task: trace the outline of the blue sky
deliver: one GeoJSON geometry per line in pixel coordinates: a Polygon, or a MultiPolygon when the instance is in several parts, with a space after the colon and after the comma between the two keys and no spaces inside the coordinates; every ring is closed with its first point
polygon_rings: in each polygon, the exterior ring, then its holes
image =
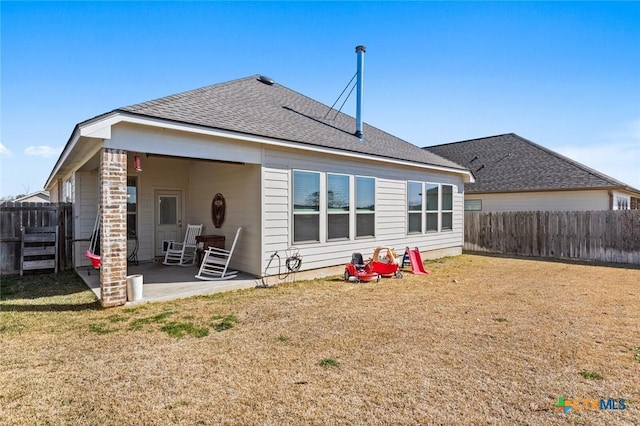
{"type": "MultiPolygon", "coordinates": [[[[331,105],[356,71],[355,45],[366,45],[363,120],[420,147],[512,132],[572,158],[640,189],[640,3],[636,2],[370,2],[204,2],[184,3],[162,2],[1,2],[1,74],[0,197],[41,190],[60,152],[77,123],[119,107],[254,74],[263,74],[294,90],[331,105]]],[[[350,100],[342,111],[355,116],[354,102],[350,100]]]]}

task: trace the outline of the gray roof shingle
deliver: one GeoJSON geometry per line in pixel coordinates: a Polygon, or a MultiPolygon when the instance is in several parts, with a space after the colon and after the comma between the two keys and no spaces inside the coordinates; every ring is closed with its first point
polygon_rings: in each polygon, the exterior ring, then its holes
{"type": "Polygon", "coordinates": [[[355,136],[355,118],[334,111],[325,119],[329,107],[279,84],[268,85],[259,81],[259,75],[240,79],[201,88],[121,108],[115,111],[230,131],[357,153],[465,170],[461,166],[432,152],[427,151],[372,126],[364,124],[364,142],[355,136]]]}
{"type": "Polygon", "coordinates": [[[638,191],[615,179],[514,134],[506,134],[427,147],[423,149],[449,159],[471,170],[476,179],[475,183],[465,184],[465,191],[469,193],[498,192],[508,192],[604,188],[624,188],[634,191],[638,191]]]}

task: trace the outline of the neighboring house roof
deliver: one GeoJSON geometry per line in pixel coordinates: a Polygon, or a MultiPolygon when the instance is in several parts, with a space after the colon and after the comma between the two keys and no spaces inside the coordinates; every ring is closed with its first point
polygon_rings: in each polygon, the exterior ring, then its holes
{"type": "Polygon", "coordinates": [[[466,193],[513,192],[589,189],[619,189],[639,193],[637,189],[630,187],[624,183],[517,135],[511,133],[500,135],[432,146],[423,149],[447,158],[471,170],[477,182],[464,185],[466,193]]]}
{"type": "Polygon", "coordinates": [[[50,196],[48,191],[41,190],[12,200],[14,202],[50,202],[50,196]]]}
{"type": "Polygon", "coordinates": [[[117,109],[108,114],[117,112],[203,126],[211,128],[329,148],[463,170],[459,165],[367,124],[363,127],[364,141],[355,136],[356,124],[354,118],[331,109],[327,106],[277,83],[270,84],[264,83],[259,75],[213,85],[125,107],[117,109]]]}

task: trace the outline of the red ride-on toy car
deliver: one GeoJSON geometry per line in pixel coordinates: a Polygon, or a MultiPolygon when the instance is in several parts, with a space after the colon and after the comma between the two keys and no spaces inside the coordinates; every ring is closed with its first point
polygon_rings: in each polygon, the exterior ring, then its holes
{"type": "Polygon", "coordinates": [[[399,269],[400,267],[397,261],[394,251],[388,247],[377,247],[374,251],[372,260],[370,263],[373,271],[384,277],[389,277],[402,278],[403,276],[399,269]]]}
{"type": "Polygon", "coordinates": [[[345,268],[344,277],[345,281],[357,282],[374,280],[378,283],[380,280],[380,275],[372,270],[371,262],[365,264],[362,255],[359,253],[353,253],[351,261],[345,268]]]}

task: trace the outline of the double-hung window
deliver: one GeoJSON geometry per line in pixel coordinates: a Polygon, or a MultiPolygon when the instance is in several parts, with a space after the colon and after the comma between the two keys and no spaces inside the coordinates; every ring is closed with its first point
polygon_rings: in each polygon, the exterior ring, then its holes
{"type": "Polygon", "coordinates": [[[441,209],[441,230],[453,230],[453,185],[441,185],[442,192],[441,209]]]}
{"type": "Polygon", "coordinates": [[[350,239],[350,177],[347,175],[331,174],[327,174],[327,240],[344,239],[350,239]]]}
{"type": "Polygon", "coordinates": [[[426,232],[438,232],[439,230],[438,224],[439,208],[439,185],[432,183],[425,183],[426,191],[426,232]]]}
{"type": "Polygon", "coordinates": [[[127,233],[128,239],[135,239],[137,234],[137,182],[135,177],[128,177],[127,180],[127,233]]]}
{"type": "Polygon", "coordinates": [[[356,208],[356,238],[363,237],[371,237],[375,236],[375,179],[370,177],[355,177],[355,184],[356,208]]]}
{"type": "Polygon", "coordinates": [[[408,221],[408,232],[409,234],[422,232],[422,222],[423,200],[422,194],[423,192],[423,184],[420,182],[408,182],[407,191],[408,194],[407,199],[408,221]]]}
{"type": "Polygon", "coordinates": [[[299,171],[295,170],[293,174],[293,239],[294,243],[307,242],[318,242],[320,234],[319,230],[320,220],[320,173],[316,172],[299,171]]]}

